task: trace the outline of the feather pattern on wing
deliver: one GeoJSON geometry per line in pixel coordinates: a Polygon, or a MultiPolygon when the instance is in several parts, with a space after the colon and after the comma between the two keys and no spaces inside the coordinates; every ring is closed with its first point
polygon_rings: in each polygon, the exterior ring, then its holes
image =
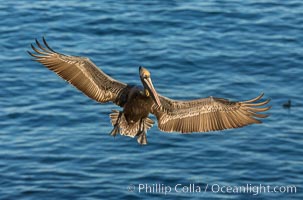
{"type": "Polygon", "coordinates": [[[38,54],[28,53],[35,58],[35,60],[41,63],[49,69],[70,83],[89,97],[99,102],[106,103],[104,102],[113,101],[119,105],[119,97],[123,91],[128,86],[125,84],[117,81],[112,78],[106,74],[101,70],[91,61],[87,57],[70,56],[55,52],[54,50],[49,47],[44,38],[43,39],[44,46],[42,45],[36,40],[36,43],[39,48],[37,48],[31,45],[32,49],[38,54]]]}
{"type": "Polygon", "coordinates": [[[226,99],[211,97],[189,101],[177,101],[159,95],[162,106],[161,108],[154,104],[152,108],[152,113],[157,117],[159,129],[166,132],[173,132],[173,131],[185,133],[196,132],[205,132],[242,127],[250,124],[261,123],[261,121],[255,118],[264,118],[269,115],[258,113],[259,112],[263,112],[268,110],[272,107],[265,107],[263,108],[257,107],[265,105],[270,101],[269,99],[265,101],[257,103],[256,102],[262,98],[263,94],[251,100],[240,102],[233,102],[226,99]]]}

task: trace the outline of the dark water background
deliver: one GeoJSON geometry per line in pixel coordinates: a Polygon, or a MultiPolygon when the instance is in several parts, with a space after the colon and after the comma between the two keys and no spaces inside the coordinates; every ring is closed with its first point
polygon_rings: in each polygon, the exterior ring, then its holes
{"type": "Polygon", "coordinates": [[[277,1],[272,0],[192,1],[61,1],[2,1],[0,5],[0,99],[0,199],[123,199],[160,198],[251,199],[303,199],[303,130],[302,126],[303,40],[303,2],[299,0],[277,1]],[[141,84],[138,77],[138,66],[143,65],[151,71],[155,86],[159,93],[171,98],[184,99],[212,96],[228,98],[232,100],[245,100],[265,92],[265,98],[271,98],[271,115],[263,124],[221,132],[185,135],[161,133],[155,125],[148,133],[149,145],[141,147],[134,139],[120,136],[114,139],[107,134],[112,130],[108,114],[117,107],[112,104],[100,105],[88,98],[37,63],[33,62],[26,53],[34,39],[45,36],[53,48],[67,54],[87,56],[108,74],[127,83],[141,84]],[[147,193],[138,191],[138,184],[160,184],[173,187],[177,184],[188,185],[193,182],[204,190],[206,184],[241,186],[246,184],[279,186],[296,185],[297,194],[282,193],[242,194],[213,193],[209,188],[207,192],[195,193],[147,193]],[[284,109],[281,105],[290,98],[294,106],[290,109],[284,109]],[[135,185],[135,192],[128,191],[129,184],[135,185]]]}

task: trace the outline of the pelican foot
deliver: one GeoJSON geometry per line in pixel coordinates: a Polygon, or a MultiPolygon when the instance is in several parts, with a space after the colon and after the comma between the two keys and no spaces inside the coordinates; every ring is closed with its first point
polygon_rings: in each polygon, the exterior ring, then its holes
{"type": "Polygon", "coordinates": [[[118,125],[115,125],[111,132],[108,134],[114,137],[119,133],[119,129],[118,125]]]}
{"type": "Polygon", "coordinates": [[[137,137],[137,142],[142,145],[146,145],[147,143],[146,131],[142,131],[140,132],[136,135],[137,137]]]}

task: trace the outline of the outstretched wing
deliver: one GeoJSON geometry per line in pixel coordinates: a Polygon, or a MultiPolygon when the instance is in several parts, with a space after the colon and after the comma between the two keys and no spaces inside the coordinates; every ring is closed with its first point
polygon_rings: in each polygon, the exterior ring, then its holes
{"type": "Polygon", "coordinates": [[[251,100],[240,102],[232,102],[226,99],[211,97],[189,101],[177,101],[159,95],[162,106],[161,108],[154,104],[152,108],[152,113],[157,117],[159,129],[166,132],[173,132],[173,131],[185,133],[194,132],[205,132],[242,127],[250,124],[261,123],[261,121],[255,118],[266,118],[268,115],[257,113],[269,110],[272,107],[265,107],[263,108],[257,107],[265,105],[270,101],[269,99],[265,101],[257,103],[256,102],[262,98],[263,94],[251,100]]]}
{"type": "Polygon", "coordinates": [[[114,102],[118,101],[119,96],[126,87],[127,85],[123,83],[117,81],[112,78],[106,74],[101,70],[91,61],[88,58],[75,56],[70,56],[59,53],[56,52],[49,47],[44,38],[43,39],[44,47],[36,40],[37,48],[31,45],[32,49],[38,54],[28,53],[35,58],[35,60],[41,63],[49,69],[57,74],[64,79],[70,83],[89,97],[97,101],[102,103],[110,101],[114,102]]]}

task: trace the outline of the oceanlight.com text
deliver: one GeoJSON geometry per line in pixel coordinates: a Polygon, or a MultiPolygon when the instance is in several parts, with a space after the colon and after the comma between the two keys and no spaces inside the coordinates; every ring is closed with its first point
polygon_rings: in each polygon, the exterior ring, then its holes
{"type": "Polygon", "coordinates": [[[294,185],[271,185],[255,184],[233,185],[211,184],[197,184],[193,183],[189,184],[181,184],[170,185],[159,183],[152,184],[146,183],[135,184],[130,184],[127,188],[129,192],[133,192],[149,194],[162,194],[166,195],[172,193],[191,193],[189,194],[197,193],[195,194],[209,192],[221,194],[244,194],[259,195],[263,193],[297,193],[297,187],[294,185]]]}

